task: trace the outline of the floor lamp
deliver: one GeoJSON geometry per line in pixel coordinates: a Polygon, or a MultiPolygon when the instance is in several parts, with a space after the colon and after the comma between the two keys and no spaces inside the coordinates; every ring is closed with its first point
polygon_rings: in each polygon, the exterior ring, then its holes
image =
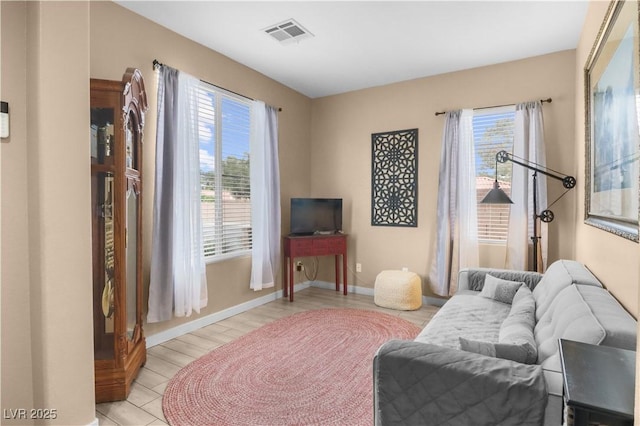
{"type": "Polygon", "coordinates": [[[503,150],[496,154],[496,177],[493,187],[482,200],[481,203],[486,204],[514,204],[509,197],[500,187],[498,181],[497,163],[503,163],[510,161],[533,171],[533,211],[534,215],[533,228],[533,235],[531,238],[533,245],[533,270],[538,272],[538,242],[540,239],[538,224],[538,219],[546,223],[553,221],[554,215],[552,211],[547,208],[538,214],[537,187],[537,174],[540,173],[557,180],[562,181],[563,185],[567,190],[548,206],[550,207],[554,204],[571,189],[575,187],[576,183],[575,177],[563,174],[535,163],[515,156],[503,150]]]}

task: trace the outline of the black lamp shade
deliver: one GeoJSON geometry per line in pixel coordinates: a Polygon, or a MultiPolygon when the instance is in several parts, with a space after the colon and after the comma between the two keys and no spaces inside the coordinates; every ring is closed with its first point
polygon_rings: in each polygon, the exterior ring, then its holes
{"type": "Polygon", "coordinates": [[[481,202],[483,204],[513,204],[513,202],[505,192],[500,188],[497,179],[494,183],[493,187],[486,195],[481,202]]]}

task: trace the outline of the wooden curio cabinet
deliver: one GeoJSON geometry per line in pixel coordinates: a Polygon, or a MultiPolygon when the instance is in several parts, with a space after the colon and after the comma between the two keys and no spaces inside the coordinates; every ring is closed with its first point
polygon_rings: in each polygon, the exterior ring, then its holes
{"type": "Polygon", "coordinates": [[[146,361],[146,350],[142,324],[142,144],[144,119],[147,103],[143,80],[139,69],[128,68],[120,81],[90,79],[91,101],[91,157],[93,277],[93,317],[96,402],[123,400],[128,396],[131,384],[146,361]]]}

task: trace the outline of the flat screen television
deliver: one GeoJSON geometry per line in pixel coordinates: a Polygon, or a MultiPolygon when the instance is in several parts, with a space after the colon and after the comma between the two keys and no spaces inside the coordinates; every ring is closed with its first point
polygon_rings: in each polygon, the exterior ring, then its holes
{"type": "Polygon", "coordinates": [[[290,231],[291,235],[302,235],[325,234],[336,233],[342,231],[342,199],[318,198],[291,198],[291,211],[290,231]]]}

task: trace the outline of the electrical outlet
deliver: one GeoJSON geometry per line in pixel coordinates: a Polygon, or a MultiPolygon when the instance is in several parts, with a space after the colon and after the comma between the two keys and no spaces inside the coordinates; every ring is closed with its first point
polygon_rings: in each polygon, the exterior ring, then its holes
{"type": "Polygon", "coordinates": [[[407,267],[402,267],[402,271],[404,272],[408,272],[409,271],[407,267]]]}
{"type": "Polygon", "coordinates": [[[303,261],[297,261],[296,264],[296,271],[300,272],[300,271],[304,270],[304,266],[302,262],[303,261]]]}
{"type": "Polygon", "coordinates": [[[361,263],[356,263],[356,272],[362,272],[362,267],[361,263]]]}

